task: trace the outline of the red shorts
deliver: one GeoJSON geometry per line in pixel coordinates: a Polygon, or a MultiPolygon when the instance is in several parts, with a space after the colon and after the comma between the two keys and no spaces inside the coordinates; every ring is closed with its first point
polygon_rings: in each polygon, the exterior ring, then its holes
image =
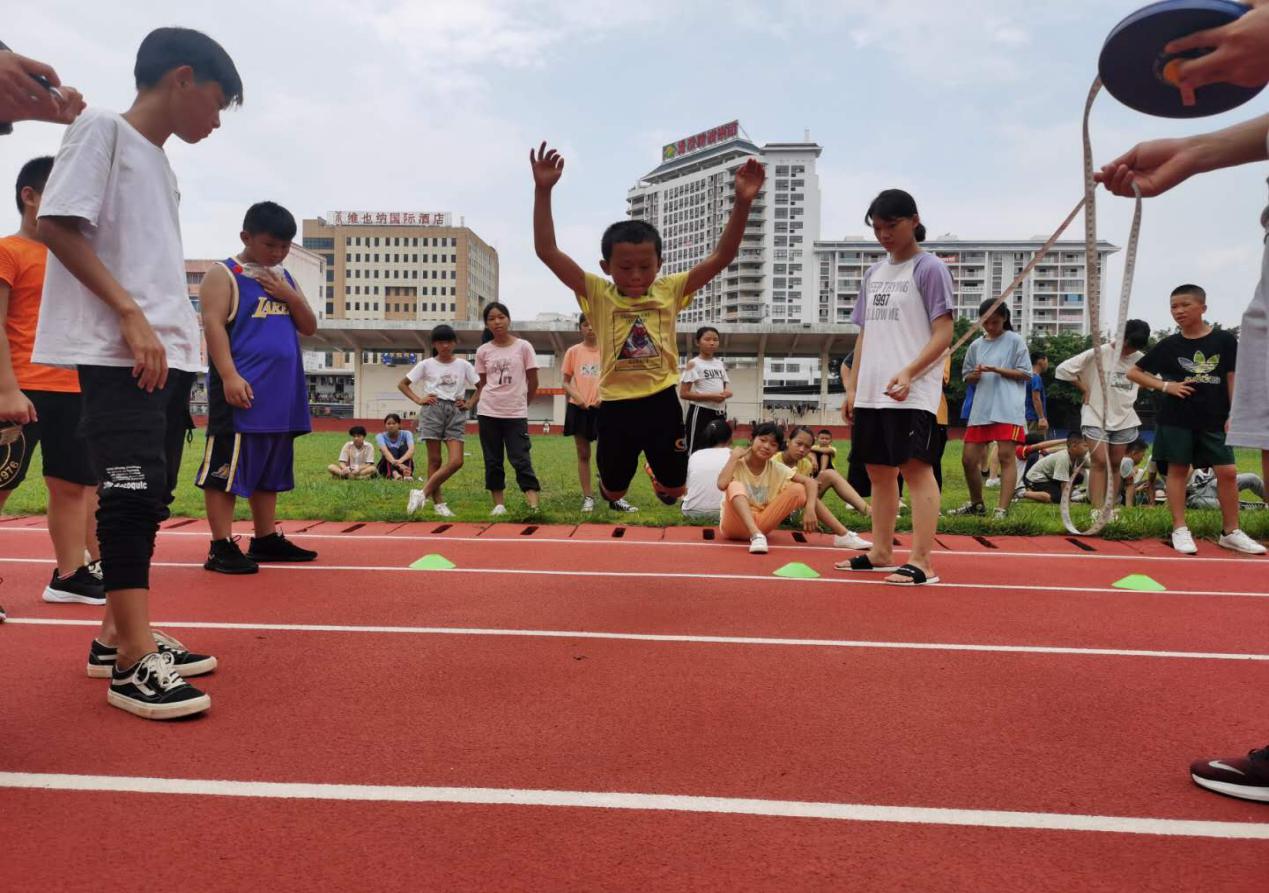
{"type": "Polygon", "coordinates": [[[1017,443],[1024,443],[1026,432],[1022,426],[1001,423],[969,426],[964,434],[964,443],[987,443],[999,441],[1009,441],[1017,443]]]}

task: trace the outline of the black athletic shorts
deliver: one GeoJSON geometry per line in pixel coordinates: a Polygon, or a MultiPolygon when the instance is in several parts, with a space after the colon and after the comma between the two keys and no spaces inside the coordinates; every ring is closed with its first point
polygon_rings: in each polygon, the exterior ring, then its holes
{"type": "Polygon", "coordinates": [[[36,408],[38,421],[25,425],[17,440],[6,446],[0,446],[0,490],[13,490],[24,480],[37,444],[42,446],[42,475],[85,486],[95,486],[98,482],[91,465],[86,440],[78,433],[83,401],[80,394],[31,390],[24,392],[36,408]]]}
{"type": "Polygon", "coordinates": [[[913,459],[933,466],[937,447],[935,431],[937,427],[936,415],[927,411],[914,409],[879,409],[855,408],[851,437],[851,450],[849,461],[855,463],[898,467],[913,459]]]}
{"type": "Polygon", "coordinates": [[[599,435],[599,419],[600,411],[599,407],[591,408],[584,408],[569,402],[566,408],[566,414],[563,431],[564,436],[582,436],[588,441],[593,442],[597,440],[599,435]]]}
{"type": "Polygon", "coordinates": [[[644,454],[658,483],[664,488],[674,490],[686,484],[688,456],[685,439],[682,410],[675,385],[646,397],[628,400],[605,401],[600,405],[598,446],[596,464],[602,486],[609,493],[626,492],[638,468],[639,453],[644,454]]]}
{"type": "Polygon", "coordinates": [[[1038,482],[1025,481],[1024,487],[1027,491],[1047,493],[1053,503],[1060,503],[1062,498],[1063,482],[1054,480],[1038,482]]]}

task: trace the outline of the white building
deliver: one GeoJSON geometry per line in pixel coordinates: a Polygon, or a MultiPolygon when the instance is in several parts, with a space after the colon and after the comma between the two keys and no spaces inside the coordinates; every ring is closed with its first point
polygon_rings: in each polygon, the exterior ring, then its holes
{"type": "Polygon", "coordinates": [[[628,192],[629,216],[653,223],[663,237],[664,274],[688,270],[713,250],[734,206],[734,174],[746,158],[755,157],[766,167],[767,181],[754,203],[737,261],[699,292],[691,307],[679,316],[684,327],[710,322],[786,324],[813,321],[817,294],[810,253],[820,228],[820,188],[815,166],[822,147],[810,142],[765,144],[762,148],[743,136],[736,121],[664,146],[662,164],[640,179],[628,192]]]}

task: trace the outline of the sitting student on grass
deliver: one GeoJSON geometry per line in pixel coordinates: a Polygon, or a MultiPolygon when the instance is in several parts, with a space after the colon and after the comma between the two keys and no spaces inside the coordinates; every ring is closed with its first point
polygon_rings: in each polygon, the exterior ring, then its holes
{"type": "Polygon", "coordinates": [[[1148,450],[1148,444],[1143,440],[1139,438],[1127,447],[1126,453],[1120,463],[1119,470],[1121,484],[1120,493],[1120,500],[1124,506],[1132,506],[1136,504],[1139,490],[1144,490],[1145,470],[1142,463],[1148,450]]]}
{"type": "MultiPolygon", "coordinates": [[[[831,470],[820,472],[817,479],[815,461],[811,454],[813,435],[809,428],[797,427],[790,432],[785,448],[773,460],[794,469],[798,473],[810,478],[816,478],[817,496],[828,486],[828,482],[820,479],[831,475],[853,495],[860,504],[866,505],[837,472],[831,470]]],[[[823,502],[817,499],[816,506],[816,518],[834,533],[833,546],[854,549],[870,549],[872,544],[848,529],[833,514],[823,502]]]]}
{"type": "Polygon", "coordinates": [[[413,478],[415,444],[413,434],[409,431],[402,428],[400,416],[396,413],[389,413],[384,420],[385,431],[376,435],[375,442],[380,454],[376,467],[377,475],[393,480],[409,480],[413,478]]]}
{"type": "Polygon", "coordinates": [[[1072,471],[1086,455],[1089,449],[1089,444],[1080,433],[1072,432],[1067,436],[1065,449],[1048,454],[1034,464],[1025,474],[1022,498],[1041,503],[1060,503],[1064,484],[1072,481],[1072,471]]]}
{"type": "Polygon", "coordinates": [[[717,418],[706,426],[701,437],[701,448],[690,455],[688,465],[687,492],[682,503],[682,511],[684,518],[690,521],[704,520],[719,523],[723,498],[717,485],[719,475],[731,455],[732,427],[725,421],[717,418]]]}
{"type": "Polygon", "coordinates": [[[348,432],[352,439],[344,444],[341,449],[337,463],[328,466],[328,471],[333,477],[343,479],[368,479],[376,476],[376,461],[374,447],[366,442],[367,431],[363,426],[355,425],[350,428],[348,432]]]}
{"type": "MultiPolygon", "coordinates": [[[[1201,468],[1192,472],[1186,488],[1186,508],[1207,509],[1220,509],[1217,478],[1211,468],[1201,468]]],[[[1236,478],[1237,492],[1248,491],[1259,497],[1260,502],[1241,502],[1239,508],[1264,507],[1265,485],[1261,477],[1253,473],[1237,473],[1236,478]]]]}
{"type": "Polygon", "coordinates": [[[767,535],[793,512],[803,508],[803,530],[810,533],[816,529],[816,484],[814,480],[774,460],[783,445],[780,429],[775,423],[765,422],[754,428],[750,447],[735,447],[717,478],[717,487],[724,492],[720,528],[725,538],[738,540],[749,539],[749,553],[762,554],[768,551],[767,535]]]}

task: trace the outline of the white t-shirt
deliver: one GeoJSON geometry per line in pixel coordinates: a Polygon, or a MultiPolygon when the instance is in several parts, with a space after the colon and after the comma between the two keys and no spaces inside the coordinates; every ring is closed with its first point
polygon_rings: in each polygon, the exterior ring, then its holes
{"type": "Polygon", "coordinates": [[[855,406],[860,408],[915,409],[937,414],[942,394],[941,362],[935,362],[912,381],[906,401],[896,401],[884,392],[887,384],[901,369],[910,364],[930,341],[933,321],[952,312],[952,279],[944,263],[933,255],[922,252],[909,260],[896,264],[886,260],[873,265],[867,273],[851,320],[865,332],[862,361],[857,360],[855,406]]]}
{"type": "Polygon", "coordinates": [[[1101,348],[1103,369],[1111,374],[1111,384],[1106,425],[1102,421],[1103,399],[1101,378],[1098,373],[1093,348],[1071,357],[1056,368],[1055,379],[1066,381],[1080,381],[1088,391],[1089,399],[1081,408],[1081,426],[1117,431],[1140,426],[1140,420],[1133,407],[1138,395],[1138,386],[1127,379],[1127,373],[1143,355],[1140,351],[1115,360],[1120,351],[1108,343],[1101,348]]]}
{"type": "Polygon", "coordinates": [[[434,357],[430,357],[416,364],[406,376],[413,385],[422,381],[424,394],[433,395],[442,400],[455,401],[463,397],[468,389],[476,386],[478,378],[473,367],[465,358],[454,358],[447,364],[434,357]]]}
{"type": "Polygon", "coordinates": [[[716,447],[698,450],[689,457],[687,477],[687,492],[682,504],[682,510],[685,514],[691,512],[720,512],[724,494],[717,486],[718,477],[726,463],[731,452],[729,447],[716,447]]]}
{"type": "MultiPolygon", "coordinates": [[[[723,392],[729,383],[729,378],[723,362],[716,358],[707,360],[697,356],[690,361],[679,379],[681,383],[690,383],[690,390],[708,394],[718,394],[723,392]]],[[[687,404],[722,412],[725,410],[725,403],[701,401],[686,399],[687,404]]]]}
{"type": "MultiPolygon", "coordinates": [[[[81,231],[110,273],[134,299],[166,350],[169,368],[203,372],[199,320],[188,297],[179,220],[178,184],[163,150],[144,137],[117,113],[89,108],[67,129],[41,200],[40,216],[82,218],[81,231]]],[[[78,280],[50,253],[48,260],[40,317],[32,360],[41,364],[71,367],[80,365],[131,366],[135,361],[120,331],[119,316],[78,280]]]]}
{"type": "Polygon", "coordinates": [[[1027,474],[1025,479],[1028,483],[1041,484],[1053,482],[1066,482],[1070,480],[1072,468],[1070,455],[1068,450],[1064,449],[1045,456],[1035,463],[1027,474]]]}

